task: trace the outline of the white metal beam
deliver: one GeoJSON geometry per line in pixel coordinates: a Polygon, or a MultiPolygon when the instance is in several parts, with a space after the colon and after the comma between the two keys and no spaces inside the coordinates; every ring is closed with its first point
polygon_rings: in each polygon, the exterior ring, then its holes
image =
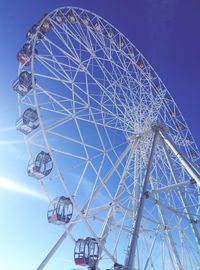
{"type": "Polygon", "coordinates": [[[190,163],[180,152],[175,145],[165,134],[162,130],[159,130],[159,133],[160,135],[163,139],[166,144],[167,144],[178,159],[182,165],[185,169],[197,183],[200,187],[200,173],[198,173],[190,163]]]}
{"type": "MultiPolygon", "coordinates": [[[[114,203],[116,201],[119,196],[123,188],[123,185],[125,181],[131,163],[135,152],[135,150],[138,144],[138,140],[135,140],[133,144],[131,149],[122,174],[118,187],[115,194],[113,198],[114,203]]],[[[109,232],[110,226],[112,222],[115,211],[114,212],[115,207],[115,204],[113,204],[110,208],[108,212],[107,216],[105,219],[104,225],[102,230],[100,238],[101,238],[103,243],[105,243],[109,232]]]]}
{"type": "Polygon", "coordinates": [[[56,243],[48,254],[42,262],[38,267],[36,270],[43,270],[46,265],[57,250],[61,245],[67,236],[69,234],[65,231],[56,243]]]}
{"type": "MultiPolygon", "coordinates": [[[[158,197],[156,199],[157,205],[156,203],[160,217],[163,224],[167,229],[165,231],[166,236],[170,250],[169,252],[173,251],[172,252],[173,258],[171,258],[172,262],[173,266],[174,264],[175,269],[181,270],[183,269],[179,257],[176,247],[176,245],[173,239],[171,232],[169,228],[169,225],[166,218],[164,214],[163,208],[161,203],[159,202],[158,197]]],[[[159,195],[157,194],[154,195],[157,196],[159,195]]]]}
{"type": "Polygon", "coordinates": [[[164,192],[176,189],[178,189],[185,186],[192,184],[191,182],[193,181],[189,180],[187,181],[186,181],[170,185],[160,188],[151,190],[150,192],[149,190],[149,195],[152,195],[157,193],[164,192]]]}
{"type": "MultiPolygon", "coordinates": [[[[193,218],[187,206],[186,200],[182,193],[179,191],[178,191],[180,198],[185,210],[186,214],[187,217],[196,240],[199,247],[200,249],[200,234],[197,228],[195,223],[191,221],[193,220],[193,218]]],[[[180,184],[182,183],[178,183],[178,178],[176,174],[170,157],[167,151],[167,149],[165,144],[163,141],[164,150],[167,160],[171,170],[171,172],[176,183],[176,185],[180,184]]]]}
{"type": "MultiPolygon", "coordinates": [[[[74,226],[74,222],[73,224],[70,224],[68,228],[68,232],[65,231],[62,235],[57,242],[50,251],[46,257],[37,269],[38,270],[40,270],[44,269],[44,268],[49,261],[57,250],[61,245],[67,236],[67,234],[71,231],[74,226]]],[[[115,171],[121,162],[123,160],[130,150],[130,146],[128,145],[127,147],[116,162],[113,167],[109,172],[105,178],[103,179],[103,183],[105,184],[115,171]]],[[[98,186],[93,195],[93,198],[101,191],[102,187],[102,185],[101,185],[99,186],[98,186]]],[[[89,199],[88,201],[84,206],[81,211],[88,207],[87,206],[89,202],[89,199]]]]}
{"type": "Polygon", "coordinates": [[[138,208],[136,221],[134,226],[133,235],[132,235],[130,247],[127,259],[126,264],[125,266],[127,270],[133,270],[134,266],[134,262],[136,253],[136,249],[139,235],[139,231],[142,218],[142,215],[144,207],[145,196],[144,194],[146,190],[148,181],[149,180],[150,170],[151,165],[153,157],[155,146],[158,134],[158,132],[156,129],[155,132],[154,136],[151,150],[147,166],[146,173],[142,190],[139,204],[138,208]]]}

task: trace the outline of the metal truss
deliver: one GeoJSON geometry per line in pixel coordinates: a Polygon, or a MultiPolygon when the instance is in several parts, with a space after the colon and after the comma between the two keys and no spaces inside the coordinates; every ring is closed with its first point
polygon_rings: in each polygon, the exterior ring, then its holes
{"type": "Polygon", "coordinates": [[[27,69],[32,75],[33,89],[25,96],[18,98],[20,116],[28,107],[36,108],[40,124],[39,128],[24,137],[30,159],[41,150],[46,150],[51,156],[54,166],[52,173],[38,182],[50,201],[56,196],[65,195],[70,198],[74,206],[74,213],[71,222],[64,227],[64,233],[37,269],[42,270],[64,241],[71,240],[75,245],[77,238],[90,236],[96,239],[100,249],[100,258],[97,269],[108,269],[116,263],[122,264],[126,270],[167,269],[171,270],[196,269],[200,264],[199,248],[200,242],[199,230],[200,214],[200,174],[198,164],[200,160],[199,152],[191,133],[179,109],[163,83],[155,71],[140,52],[127,38],[108,22],[95,14],[79,8],[67,7],[54,10],[43,18],[50,22],[51,30],[38,41],[39,28],[32,39],[33,50],[30,67],[20,63],[18,74],[27,69]],[[56,19],[57,14],[64,19],[59,23],[56,19]]]}

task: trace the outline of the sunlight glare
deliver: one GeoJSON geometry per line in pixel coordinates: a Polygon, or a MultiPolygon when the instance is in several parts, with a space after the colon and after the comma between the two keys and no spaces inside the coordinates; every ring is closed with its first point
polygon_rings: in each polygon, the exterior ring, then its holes
{"type": "Polygon", "coordinates": [[[46,201],[47,199],[43,194],[26,187],[12,180],[6,178],[2,178],[1,176],[0,181],[0,190],[2,189],[7,190],[14,191],[28,195],[39,199],[44,200],[46,201]]]}

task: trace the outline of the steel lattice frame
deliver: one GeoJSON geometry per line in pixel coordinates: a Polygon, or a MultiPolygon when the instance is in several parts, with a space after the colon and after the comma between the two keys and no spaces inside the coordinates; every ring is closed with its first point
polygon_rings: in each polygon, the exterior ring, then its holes
{"type": "MultiPolygon", "coordinates": [[[[74,242],[80,237],[92,236],[97,240],[101,249],[101,259],[98,266],[102,270],[112,266],[114,262],[129,265],[131,248],[133,253],[131,265],[128,269],[167,269],[193,269],[197,269],[200,264],[199,246],[200,194],[198,184],[199,170],[196,164],[200,161],[199,152],[189,129],[177,106],[162,81],[144,57],[128,39],[109,23],[95,14],[79,8],[68,7],[57,9],[44,17],[51,22],[51,30],[38,42],[37,38],[38,30],[32,40],[33,46],[37,49],[37,53],[33,53],[30,67],[20,64],[18,71],[27,70],[32,73],[33,90],[27,96],[18,98],[20,114],[28,107],[37,108],[41,128],[24,137],[31,158],[42,149],[50,153],[54,164],[54,169],[50,176],[39,181],[50,201],[59,194],[71,197],[75,210],[71,223],[65,227],[65,232],[61,238],[59,244],[69,235],[74,242]],[[198,178],[196,182],[191,181],[191,174],[181,162],[180,158],[170,146],[170,142],[181,153],[198,178]],[[59,23],[55,20],[58,14],[63,16],[63,22],[59,23]],[[129,241],[135,235],[134,245],[129,241]]],[[[42,265],[37,269],[43,269],[42,265]]]]}

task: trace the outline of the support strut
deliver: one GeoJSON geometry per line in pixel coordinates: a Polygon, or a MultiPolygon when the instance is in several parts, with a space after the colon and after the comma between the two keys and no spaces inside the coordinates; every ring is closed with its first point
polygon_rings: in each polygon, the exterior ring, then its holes
{"type": "Polygon", "coordinates": [[[190,163],[180,152],[172,141],[166,136],[162,130],[159,130],[159,133],[161,137],[162,137],[164,141],[169,147],[175,155],[185,169],[196,182],[200,188],[200,171],[199,174],[190,163]]]}
{"type": "Polygon", "coordinates": [[[39,266],[36,270],[40,270],[44,269],[44,268],[53,255],[61,245],[67,236],[67,232],[65,231],[53,247],[46,257],[39,266]]]}
{"type": "Polygon", "coordinates": [[[142,218],[143,208],[144,210],[145,192],[147,187],[148,179],[149,181],[150,169],[151,165],[154,151],[157,137],[158,136],[158,132],[156,129],[155,132],[154,136],[151,150],[147,166],[146,173],[144,181],[143,188],[141,194],[140,200],[138,208],[136,221],[135,224],[131,241],[130,248],[126,263],[125,269],[129,270],[133,270],[134,268],[134,263],[136,251],[137,243],[139,235],[139,231],[142,218]]]}

